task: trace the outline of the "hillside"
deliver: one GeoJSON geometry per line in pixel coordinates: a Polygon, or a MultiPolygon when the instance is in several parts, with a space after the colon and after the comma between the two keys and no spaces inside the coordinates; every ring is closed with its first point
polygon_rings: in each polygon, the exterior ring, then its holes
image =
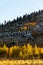
{"type": "Polygon", "coordinates": [[[9,44],[16,45],[22,45],[26,43],[26,45],[29,41],[33,46],[35,43],[39,46],[42,46],[43,48],[43,10],[39,10],[38,12],[33,12],[27,15],[27,14],[22,17],[17,17],[16,21],[15,19],[12,21],[8,21],[7,24],[5,20],[5,24],[0,25],[0,45],[6,44],[5,43],[9,45],[9,44]]]}

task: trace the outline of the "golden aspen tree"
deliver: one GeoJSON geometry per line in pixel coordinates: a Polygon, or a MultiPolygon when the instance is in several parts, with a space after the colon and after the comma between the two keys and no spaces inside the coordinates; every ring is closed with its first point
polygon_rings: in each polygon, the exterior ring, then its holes
{"type": "Polygon", "coordinates": [[[29,42],[27,45],[27,55],[30,59],[33,55],[33,51],[32,44],[31,46],[29,42]]]}
{"type": "Polygon", "coordinates": [[[19,56],[21,58],[23,58],[23,54],[22,51],[20,51],[19,56]]]}
{"type": "Polygon", "coordinates": [[[33,51],[34,49],[34,54],[35,58],[39,57],[39,51],[37,45],[35,44],[34,48],[33,51]]]}

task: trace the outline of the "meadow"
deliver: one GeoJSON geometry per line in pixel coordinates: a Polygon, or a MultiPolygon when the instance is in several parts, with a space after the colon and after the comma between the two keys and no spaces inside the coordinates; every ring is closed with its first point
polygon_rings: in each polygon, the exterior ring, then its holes
{"type": "Polygon", "coordinates": [[[43,60],[0,60],[0,65],[43,65],[43,60]]]}

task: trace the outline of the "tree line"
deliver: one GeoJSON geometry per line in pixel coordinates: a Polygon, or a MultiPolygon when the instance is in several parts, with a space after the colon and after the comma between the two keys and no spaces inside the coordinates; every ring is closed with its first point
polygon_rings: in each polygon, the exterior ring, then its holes
{"type": "MultiPolygon", "coordinates": [[[[14,18],[11,22],[10,20],[6,22],[6,19],[4,22],[4,26],[11,24],[9,25],[14,24],[16,25],[17,23],[20,24],[26,22],[31,22],[29,21],[33,22],[31,21],[36,21],[36,17],[43,13],[43,10],[40,10],[38,11],[35,12],[35,11],[29,14],[22,15],[24,16],[22,17],[23,16],[17,17],[15,20],[14,18]]],[[[3,23],[2,26],[3,28],[3,23]]],[[[1,24],[0,26],[1,28],[1,24]]]]}
{"type": "Polygon", "coordinates": [[[13,46],[9,48],[5,45],[2,47],[0,47],[0,58],[5,58],[8,59],[6,58],[10,59],[12,58],[13,59],[43,59],[43,48],[42,47],[38,47],[35,43],[34,48],[29,42],[26,46],[25,44],[22,46],[13,46]]]}

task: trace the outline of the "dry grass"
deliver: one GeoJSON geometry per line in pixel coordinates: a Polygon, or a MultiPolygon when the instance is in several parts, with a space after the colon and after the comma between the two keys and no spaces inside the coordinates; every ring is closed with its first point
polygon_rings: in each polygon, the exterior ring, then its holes
{"type": "Polygon", "coordinates": [[[43,60],[0,60],[0,65],[43,65],[43,60]]]}

